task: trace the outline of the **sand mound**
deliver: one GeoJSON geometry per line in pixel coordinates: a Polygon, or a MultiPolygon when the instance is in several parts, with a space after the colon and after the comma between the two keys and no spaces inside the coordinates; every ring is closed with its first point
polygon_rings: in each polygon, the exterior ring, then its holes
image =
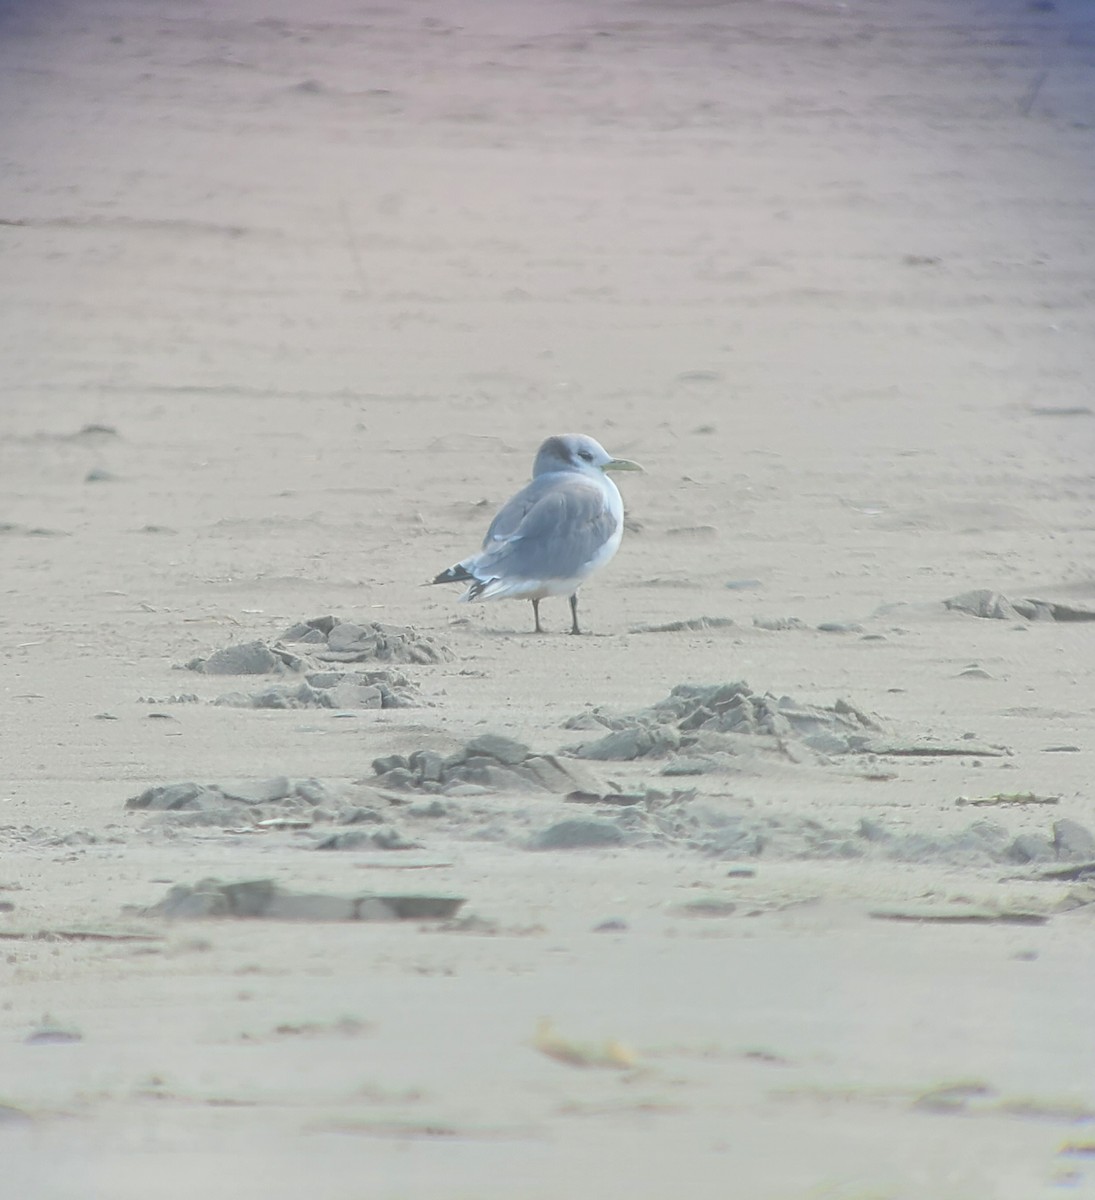
{"type": "Polygon", "coordinates": [[[826,764],[831,758],[850,755],[945,756],[1001,756],[1007,751],[968,740],[908,739],[886,735],[879,720],[842,699],[829,706],[808,705],[788,697],[756,693],[743,681],[710,685],[678,684],[667,697],[646,709],[621,714],[597,707],[568,719],[564,728],[603,733],[600,737],[568,747],[566,752],[579,758],[603,761],[629,761],[646,758],[671,759],[661,773],[669,775],[702,774],[741,764],[741,760],[759,754],[796,763],[826,764]]]}
{"type": "Polygon", "coordinates": [[[408,707],[419,703],[417,685],[402,672],[388,666],[371,670],[343,671],[337,665],[373,663],[426,665],[445,661],[453,656],[447,647],[411,627],[372,623],[360,625],[327,615],[294,624],[272,643],[261,640],[232,644],[204,658],[194,658],[185,664],[186,669],[210,675],[304,675],[301,682],[272,685],[256,693],[233,692],[220,697],[214,703],[225,706],[276,709],[324,708],[357,709],[408,707]]]}

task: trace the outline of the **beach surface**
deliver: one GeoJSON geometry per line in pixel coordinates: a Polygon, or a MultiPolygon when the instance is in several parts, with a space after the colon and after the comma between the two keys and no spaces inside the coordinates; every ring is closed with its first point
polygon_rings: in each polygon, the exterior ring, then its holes
{"type": "Polygon", "coordinates": [[[0,293],[4,396],[0,409],[0,1190],[22,1200],[403,1200],[1016,1200],[1095,1195],[1095,400],[1095,12],[1077,0],[427,2],[46,0],[0,5],[0,293]],[[458,604],[458,589],[422,585],[477,548],[493,512],[525,482],[543,438],[585,432],[646,471],[619,477],[628,517],[620,554],[582,590],[583,637],[570,637],[566,600],[545,600],[539,636],[528,603],[458,604]]]}

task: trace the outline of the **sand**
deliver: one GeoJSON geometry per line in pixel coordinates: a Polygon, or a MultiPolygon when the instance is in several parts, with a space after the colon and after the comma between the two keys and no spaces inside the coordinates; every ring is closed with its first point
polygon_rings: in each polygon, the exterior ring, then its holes
{"type": "Polygon", "coordinates": [[[1095,828],[1095,624],[948,611],[942,601],[972,588],[1086,609],[1094,605],[1093,19],[1080,2],[624,3],[286,4],[85,0],[0,8],[0,176],[2,683],[0,690],[0,1139],[5,1193],[26,1200],[165,1198],[663,1198],[1013,1200],[1095,1193],[1092,899],[1082,834],[1095,828]],[[647,470],[621,480],[630,524],[618,558],[582,591],[583,638],[570,638],[565,601],[545,602],[540,637],[527,604],[466,605],[425,581],[476,547],[493,509],[522,484],[544,436],[583,431],[647,470]],[[447,649],[439,662],[396,663],[418,703],[411,707],[251,708],[212,703],[301,678],[204,676],[181,665],[323,615],[411,628],[447,649]],[[754,695],[824,710],[843,700],[877,724],[891,751],[827,755],[767,732],[621,763],[568,758],[593,710],[642,713],[680,685],[744,681],[754,695]],[[416,892],[464,900],[450,921],[170,920],[138,912],[207,877],[328,895],[416,892]],[[581,802],[509,784],[445,793],[384,788],[372,761],[422,750],[446,756],[489,733],[583,774],[581,802]],[[188,781],[245,790],[271,779],[318,781],[321,815],[247,805],[207,823],[125,807],[146,789],[188,781]],[[531,850],[564,819],[616,830],[610,845],[531,850]],[[319,836],[386,830],[409,846],[314,850],[319,836]],[[701,773],[664,775],[687,749],[701,773]],[[638,629],[717,618],[673,633],[638,629]]]}

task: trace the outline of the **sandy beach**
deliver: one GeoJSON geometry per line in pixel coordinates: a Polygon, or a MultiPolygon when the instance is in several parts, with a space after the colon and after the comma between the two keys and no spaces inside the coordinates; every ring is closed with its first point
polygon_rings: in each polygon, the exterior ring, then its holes
{"type": "Polygon", "coordinates": [[[1095,1195],[1095,686],[1095,13],[1079,0],[619,1],[43,2],[0,5],[0,341],[5,369],[0,418],[0,1192],[24,1200],[404,1200],[727,1200],[1020,1200],[1095,1195]],[[528,603],[458,604],[459,589],[422,585],[477,548],[493,512],[525,482],[543,439],[584,432],[646,471],[619,477],[628,519],[619,555],[581,590],[583,637],[570,637],[566,600],[545,599],[539,636],[528,603]]]}

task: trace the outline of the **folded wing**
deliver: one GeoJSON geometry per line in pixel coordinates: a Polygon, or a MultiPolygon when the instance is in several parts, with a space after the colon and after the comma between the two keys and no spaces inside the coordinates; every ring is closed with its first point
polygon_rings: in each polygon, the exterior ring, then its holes
{"type": "Polygon", "coordinates": [[[491,523],[482,552],[468,566],[476,578],[484,582],[492,578],[523,580],[571,579],[582,575],[603,552],[619,528],[615,515],[608,509],[603,489],[577,475],[536,480],[507,503],[491,523]]]}

